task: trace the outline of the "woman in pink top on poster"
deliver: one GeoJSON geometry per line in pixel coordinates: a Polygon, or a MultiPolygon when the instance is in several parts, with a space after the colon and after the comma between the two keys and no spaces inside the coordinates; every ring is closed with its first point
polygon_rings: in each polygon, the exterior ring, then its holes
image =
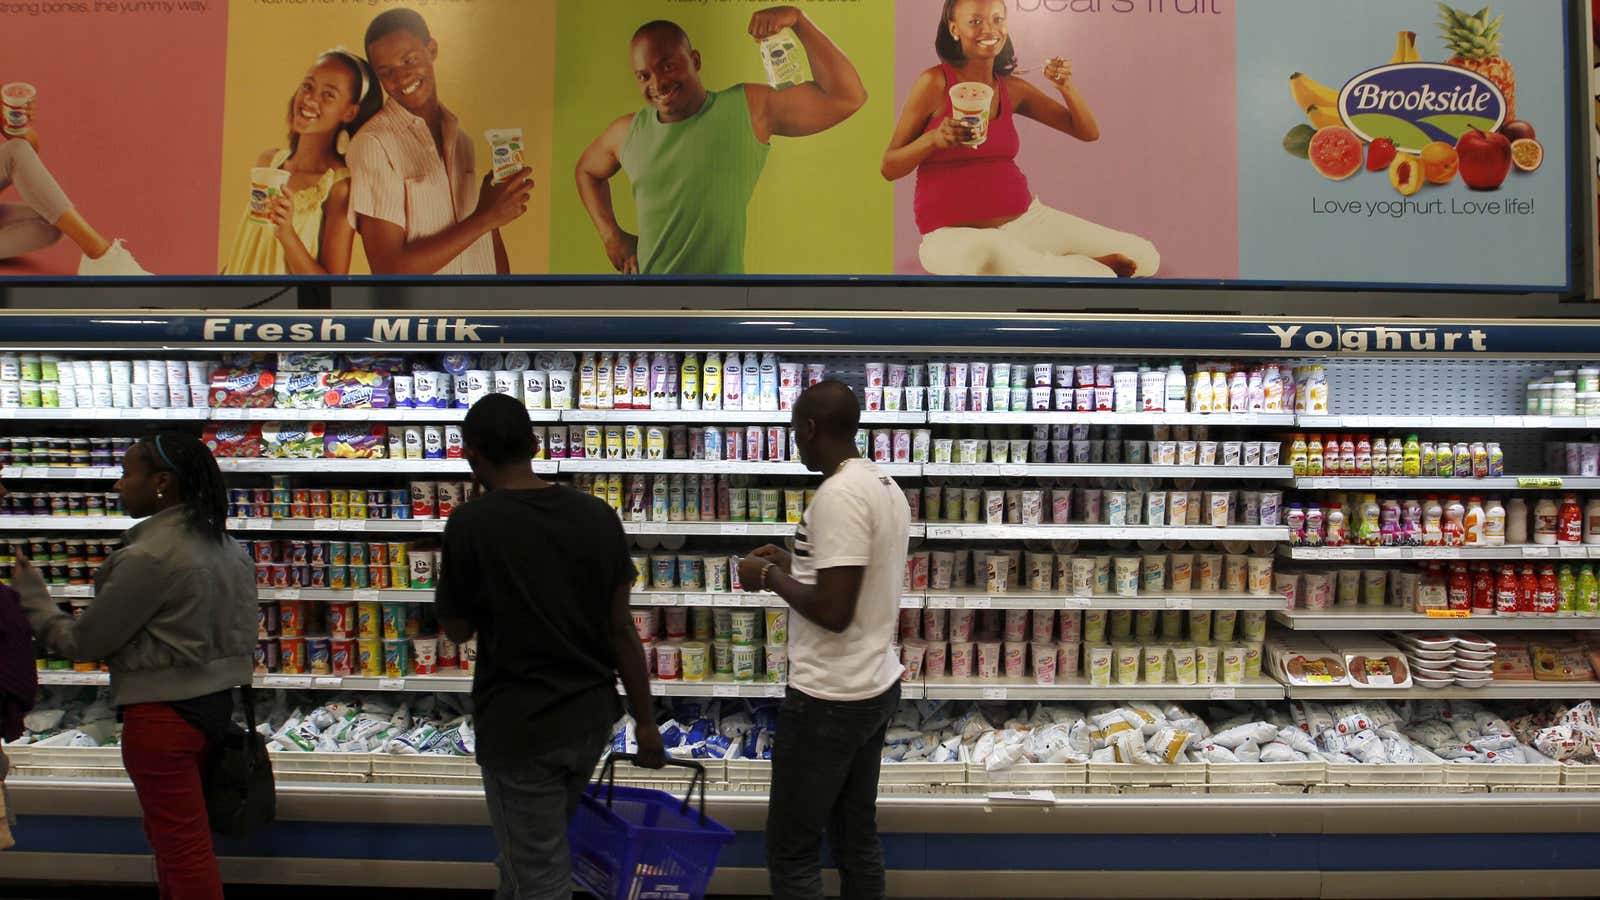
{"type": "Polygon", "coordinates": [[[913,86],[882,162],[881,173],[891,182],[916,172],[915,217],[922,239],[918,255],[924,269],[934,275],[1081,278],[1150,277],[1159,269],[1160,254],[1151,242],[1141,237],[1102,226],[1052,208],[1035,198],[1015,160],[1021,145],[1015,116],[1025,116],[1084,142],[1097,141],[1101,134],[1091,108],[1072,82],[1071,62],[1053,57],[1043,71],[1060,99],[1017,76],[1017,56],[1007,30],[1007,7],[1004,0],[945,0],[935,46],[942,63],[924,71],[913,86]],[[957,113],[953,97],[970,104],[957,113]]]}

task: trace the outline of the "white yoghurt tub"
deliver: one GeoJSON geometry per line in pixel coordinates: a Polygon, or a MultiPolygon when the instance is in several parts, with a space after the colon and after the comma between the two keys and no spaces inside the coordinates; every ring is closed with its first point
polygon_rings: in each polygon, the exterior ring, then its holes
{"type": "Polygon", "coordinates": [[[1088,674],[1090,685],[1097,687],[1105,687],[1111,684],[1115,660],[1115,653],[1113,647],[1102,644],[1094,644],[1087,647],[1088,659],[1088,674]]]}
{"type": "Polygon", "coordinates": [[[949,644],[943,641],[928,641],[923,666],[923,672],[925,676],[943,676],[948,674],[949,644]]]}
{"type": "Polygon", "coordinates": [[[1196,647],[1187,645],[1180,645],[1172,647],[1172,668],[1176,682],[1180,685],[1196,685],[1198,676],[1198,664],[1196,647]]]}
{"type": "Polygon", "coordinates": [[[1333,597],[1332,576],[1326,572],[1305,572],[1302,576],[1299,598],[1301,608],[1312,610],[1328,610],[1332,605],[1333,597]]]}
{"type": "Polygon", "coordinates": [[[1149,554],[1142,557],[1141,578],[1141,587],[1144,592],[1154,594],[1163,593],[1166,589],[1168,570],[1168,557],[1164,554],[1149,554]]]}
{"type": "Polygon", "coordinates": [[[1232,516],[1232,491],[1210,491],[1207,496],[1208,506],[1208,517],[1207,524],[1213,527],[1223,528],[1230,525],[1232,516]]]}
{"type": "Polygon", "coordinates": [[[1167,666],[1168,648],[1164,645],[1145,645],[1142,652],[1143,676],[1145,682],[1151,684],[1160,684],[1165,682],[1167,666]]]}
{"type": "Polygon", "coordinates": [[[1108,614],[1106,610],[1087,610],[1083,612],[1082,627],[1082,639],[1087,643],[1102,643],[1106,640],[1108,629],[1108,614]]]}
{"type": "Polygon", "coordinates": [[[1247,610],[1242,612],[1239,621],[1239,629],[1242,640],[1247,643],[1264,641],[1266,634],[1266,610],[1247,610]]]}
{"type": "Polygon", "coordinates": [[[976,675],[979,680],[995,680],[999,678],[1002,663],[1003,643],[998,641],[977,641],[976,646],[976,675]]]}
{"type": "Polygon", "coordinates": [[[1219,647],[1213,644],[1196,646],[1197,679],[1199,683],[1208,685],[1217,683],[1219,679],[1221,651],[1219,647]]]}
{"type": "Polygon", "coordinates": [[[1114,677],[1119,686],[1130,686],[1138,683],[1142,656],[1142,648],[1135,644],[1125,644],[1114,647],[1114,677]]]}
{"type": "Polygon", "coordinates": [[[1141,561],[1139,557],[1118,557],[1114,560],[1115,570],[1115,591],[1118,596],[1129,597],[1137,596],[1139,592],[1141,561]]]}
{"type": "Polygon", "coordinates": [[[1126,491],[1111,490],[1105,492],[1105,524],[1118,527],[1128,525],[1128,495],[1126,491]]]}
{"type": "Polygon", "coordinates": [[[1185,526],[1189,524],[1189,511],[1188,493],[1184,491],[1171,491],[1168,497],[1167,508],[1168,523],[1173,526],[1185,526]]]}
{"type": "Polygon", "coordinates": [[[1360,605],[1361,599],[1363,576],[1362,571],[1357,569],[1342,569],[1337,572],[1337,582],[1336,605],[1342,607],[1360,605]]]}
{"type": "Polygon", "coordinates": [[[1225,643],[1233,640],[1237,624],[1238,612],[1234,610],[1218,610],[1213,612],[1212,633],[1212,639],[1220,643],[1225,643]]]}
{"type": "Polygon", "coordinates": [[[1286,573],[1278,572],[1273,574],[1273,593],[1284,596],[1288,601],[1289,608],[1294,609],[1303,606],[1299,599],[1300,576],[1296,573],[1286,573]]]}
{"type": "Polygon", "coordinates": [[[1057,644],[1052,643],[1032,643],[1031,650],[1033,671],[1036,684],[1050,685],[1057,683],[1059,657],[1057,644]]]}
{"type": "Polygon", "coordinates": [[[569,369],[548,371],[548,390],[549,408],[563,410],[573,409],[575,402],[573,387],[573,372],[569,369]]]}
{"type": "Polygon", "coordinates": [[[1234,645],[1223,647],[1221,653],[1221,667],[1222,683],[1227,684],[1242,684],[1245,677],[1246,652],[1244,646],[1234,645]]]}
{"type": "Polygon", "coordinates": [[[1030,621],[1029,610],[1004,610],[1004,641],[1009,642],[1022,642],[1027,640],[1030,629],[1030,621]]]}
{"type": "Polygon", "coordinates": [[[1004,674],[1006,678],[1017,679],[1026,676],[1029,645],[1025,642],[1006,641],[1003,646],[1002,653],[1004,674]]]}
{"type": "Polygon", "coordinates": [[[985,565],[986,591],[991,594],[1001,594],[1010,592],[1011,569],[1009,557],[1002,554],[994,554],[985,557],[985,565]]]}
{"type": "Polygon", "coordinates": [[[1248,558],[1247,564],[1248,592],[1254,596],[1267,596],[1273,593],[1273,572],[1274,560],[1268,556],[1253,556],[1248,558]]]}
{"type": "Polygon", "coordinates": [[[973,639],[975,629],[976,615],[974,610],[968,609],[955,609],[949,611],[948,620],[948,628],[949,640],[962,643],[969,642],[973,639]]]}

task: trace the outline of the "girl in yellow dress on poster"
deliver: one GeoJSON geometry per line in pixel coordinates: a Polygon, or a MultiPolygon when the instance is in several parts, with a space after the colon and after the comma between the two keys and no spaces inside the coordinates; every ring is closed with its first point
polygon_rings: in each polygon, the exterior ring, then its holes
{"type": "Polygon", "coordinates": [[[382,92],[368,63],[358,55],[338,48],[321,53],[289,102],[287,122],[289,128],[288,149],[266,149],[255,163],[256,167],[286,170],[290,174],[284,191],[270,201],[270,225],[252,219],[248,207],[243,214],[223,275],[307,275],[348,274],[356,235],[347,215],[350,185],[344,153],[350,139],[382,106],[382,92]]]}

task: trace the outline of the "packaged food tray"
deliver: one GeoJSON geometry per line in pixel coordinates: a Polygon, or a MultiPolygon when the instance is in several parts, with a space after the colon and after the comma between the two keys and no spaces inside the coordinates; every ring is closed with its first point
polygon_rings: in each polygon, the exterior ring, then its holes
{"type": "Polygon", "coordinates": [[[1039,789],[1055,789],[1087,784],[1088,765],[1084,763],[1046,764],[1020,764],[995,772],[989,772],[983,766],[969,763],[966,767],[965,781],[969,786],[982,787],[985,793],[988,789],[1003,790],[1024,787],[1039,789]]]}
{"type": "Polygon", "coordinates": [[[1446,762],[1444,766],[1445,783],[1482,785],[1491,787],[1504,786],[1559,786],[1562,782],[1561,766],[1557,763],[1509,764],[1480,764],[1461,762],[1446,762]]]}
{"type": "Polygon", "coordinates": [[[1228,763],[1208,763],[1208,783],[1215,786],[1238,785],[1307,785],[1325,783],[1327,776],[1328,764],[1320,760],[1302,762],[1228,763]]]}
{"type": "Polygon", "coordinates": [[[1433,785],[1445,783],[1442,763],[1390,764],[1372,765],[1327,763],[1325,782],[1334,785],[1383,785],[1392,787],[1399,785],[1433,785]]]}
{"type": "Polygon", "coordinates": [[[1091,763],[1087,765],[1087,780],[1089,784],[1136,785],[1160,786],[1165,785],[1205,785],[1207,781],[1207,763],[1150,766],[1120,763],[1091,763]]]}

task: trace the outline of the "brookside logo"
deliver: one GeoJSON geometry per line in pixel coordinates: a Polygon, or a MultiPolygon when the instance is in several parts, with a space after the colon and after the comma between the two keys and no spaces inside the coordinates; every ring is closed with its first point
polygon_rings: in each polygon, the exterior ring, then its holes
{"type": "Polygon", "coordinates": [[[1430,63],[1405,63],[1382,66],[1359,74],[1345,84],[1338,97],[1339,118],[1366,143],[1387,138],[1401,152],[1419,153],[1432,142],[1443,141],[1453,145],[1470,130],[1495,133],[1507,120],[1506,96],[1491,80],[1472,71],[1450,65],[1430,63]]]}

